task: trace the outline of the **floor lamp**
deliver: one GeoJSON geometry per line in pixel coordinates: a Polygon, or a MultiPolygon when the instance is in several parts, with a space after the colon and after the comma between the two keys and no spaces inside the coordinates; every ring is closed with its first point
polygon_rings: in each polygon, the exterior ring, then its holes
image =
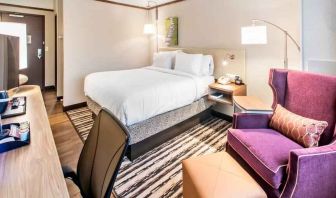
{"type": "Polygon", "coordinates": [[[285,40],[284,47],[284,68],[288,70],[288,38],[294,43],[300,53],[301,49],[298,43],[288,32],[288,31],[275,24],[265,20],[255,19],[253,21],[252,19],[253,24],[252,26],[244,27],[242,27],[241,32],[241,39],[242,44],[246,45],[255,44],[267,44],[267,30],[266,26],[260,26],[255,25],[256,22],[260,22],[276,27],[276,28],[284,33],[285,40]]]}
{"type": "Polygon", "coordinates": [[[157,2],[153,1],[148,1],[147,8],[147,16],[148,24],[147,22],[144,26],[144,34],[151,35],[155,34],[156,36],[156,50],[158,53],[159,49],[158,42],[159,44],[158,37],[158,9],[157,2]],[[149,14],[151,8],[150,3],[153,3],[155,6],[155,25],[152,23],[150,23],[149,14]]]}

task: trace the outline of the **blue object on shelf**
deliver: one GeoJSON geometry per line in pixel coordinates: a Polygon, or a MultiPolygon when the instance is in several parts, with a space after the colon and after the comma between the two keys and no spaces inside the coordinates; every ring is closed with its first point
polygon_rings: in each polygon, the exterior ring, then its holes
{"type": "Polygon", "coordinates": [[[4,113],[8,105],[8,95],[7,91],[0,91],[0,114],[4,113]]]}

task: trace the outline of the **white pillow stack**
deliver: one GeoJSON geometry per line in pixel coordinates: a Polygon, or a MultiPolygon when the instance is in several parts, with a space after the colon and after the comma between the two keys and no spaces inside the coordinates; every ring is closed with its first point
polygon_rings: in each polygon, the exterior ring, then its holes
{"type": "Polygon", "coordinates": [[[188,54],[181,52],[177,53],[176,57],[175,66],[175,70],[176,70],[188,73],[199,76],[208,76],[213,74],[213,67],[214,69],[213,59],[211,55],[195,54],[188,54]]]}
{"type": "Polygon", "coordinates": [[[175,64],[175,58],[177,53],[182,51],[178,50],[176,51],[168,51],[156,53],[154,53],[153,60],[153,64],[152,66],[168,69],[173,69],[173,65],[175,64]]]}
{"type": "Polygon", "coordinates": [[[153,66],[168,69],[175,69],[175,70],[199,76],[208,76],[213,75],[214,69],[214,64],[213,57],[210,55],[196,54],[188,54],[181,51],[182,50],[179,50],[175,51],[166,51],[155,53],[154,52],[153,61],[153,66]]]}
{"type": "Polygon", "coordinates": [[[202,74],[201,69],[202,65],[203,55],[201,54],[188,54],[181,52],[182,53],[177,53],[176,58],[175,66],[175,70],[184,72],[199,76],[203,75],[202,74]]]}

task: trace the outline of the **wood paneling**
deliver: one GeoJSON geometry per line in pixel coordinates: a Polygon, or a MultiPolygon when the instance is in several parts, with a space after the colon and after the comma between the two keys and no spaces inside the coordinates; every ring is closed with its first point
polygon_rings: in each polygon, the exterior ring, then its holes
{"type": "Polygon", "coordinates": [[[0,154],[0,173],[1,177],[0,184],[0,197],[69,197],[65,181],[63,177],[61,166],[55,145],[55,142],[51,130],[40,90],[39,86],[22,86],[17,95],[22,95],[27,96],[27,113],[24,115],[2,120],[4,124],[18,122],[29,121],[31,130],[31,141],[29,145],[4,153],[0,154]]]}

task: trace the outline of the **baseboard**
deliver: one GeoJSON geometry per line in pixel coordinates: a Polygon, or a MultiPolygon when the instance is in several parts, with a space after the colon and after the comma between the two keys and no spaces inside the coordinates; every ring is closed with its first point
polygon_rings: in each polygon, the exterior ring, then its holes
{"type": "Polygon", "coordinates": [[[75,109],[85,107],[87,106],[87,103],[85,102],[81,102],[83,103],[79,103],[67,106],[63,106],[63,110],[64,112],[75,109]]]}
{"type": "Polygon", "coordinates": [[[46,86],[45,85],[44,90],[56,90],[56,87],[54,86],[46,86]]]}
{"type": "Polygon", "coordinates": [[[59,101],[63,100],[63,96],[57,96],[57,101],[59,101]]]}
{"type": "Polygon", "coordinates": [[[232,122],[233,121],[233,117],[219,112],[212,110],[211,113],[213,116],[221,118],[229,122],[232,122]]]}

